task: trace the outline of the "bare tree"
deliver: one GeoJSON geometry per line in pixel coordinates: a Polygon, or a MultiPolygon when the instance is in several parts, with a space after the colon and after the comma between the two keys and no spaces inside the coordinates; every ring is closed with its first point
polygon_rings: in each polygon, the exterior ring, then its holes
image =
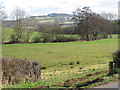
{"type": "Polygon", "coordinates": [[[108,18],[109,18],[107,13],[103,12],[99,14],[101,15],[99,16],[101,16],[106,19],[108,20],[108,18]]]}
{"type": "Polygon", "coordinates": [[[12,19],[13,21],[14,19],[14,30],[16,37],[16,42],[21,42],[22,40],[23,33],[25,28],[24,19],[26,16],[26,12],[24,11],[25,10],[18,7],[16,7],[13,11],[11,15],[12,19]]]}
{"type": "Polygon", "coordinates": [[[26,42],[29,42],[30,38],[33,34],[35,30],[37,27],[37,20],[33,17],[28,16],[28,18],[27,16],[24,20],[25,26],[24,38],[26,42]]]}
{"type": "Polygon", "coordinates": [[[56,23],[55,22],[49,23],[51,22],[47,22],[45,23],[40,23],[40,25],[38,25],[37,31],[40,32],[41,38],[43,38],[44,41],[42,42],[46,42],[47,40],[51,42],[53,41],[55,35],[56,37],[61,34],[60,31],[61,27],[56,23]]]}
{"type": "Polygon", "coordinates": [[[104,12],[100,13],[100,15],[101,16],[106,19],[109,20],[113,20],[117,18],[117,14],[109,13],[104,12]]]}
{"type": "Polygon", "coordinates": [[[100,13],[101,16],[106,19],[109,20],[109,24],[107,28],[109,29],[109,33],[111,39],[112,37],[112,32],[115,32],[113,31],[114,29],[114,21],[117,17],[117,15],[112,13],[109,13],[104,12],[100,13]]]}
{"type": "Polygon", "coordinates": [[[7,14],[4,9],[4,6],[2,2],[0,2],[0,22],[1,20],[3,24],[2,25],[4,24],[4,20],[7,18],[7,14]]]}
{"type": "Polygon", "coordinates": [[[1,34],[2,38],[2,43],[3,43],[6,37],[7,36],[3,34],[3,30],[4,31],[6,26],[5,21],[7,19],[7,15],[4,9],[4,6],[2,2],[0,2],[0,24],[1,26],[0,27],[2,27],[1,32],[2,30],[2,36],[1,34]]]}
{"type": "Polygon", "coordinates": [[[0,20],[2,20],[2,16],[3,4],[4,3],[0,2],[0,20]]]}
{"type": "Polygon", "coordinates": [[[0,20],[3,21],[7,18],[7,15],[5,11],[4,10],[0,10],[0,20]]]}

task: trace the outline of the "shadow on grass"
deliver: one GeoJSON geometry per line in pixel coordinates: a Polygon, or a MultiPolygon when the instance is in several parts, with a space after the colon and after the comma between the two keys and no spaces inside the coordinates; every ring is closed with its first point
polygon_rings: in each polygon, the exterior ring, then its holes
{"type": "Polygon", "coordinates": [[[98,79],[96,79],[92,81],[88,81],[84,83],[76,85],[74,85],[78,88],[90,85],[91,84],[93,84],[97,82],[101,82],[105,79],[96,78],[98,79]]]}

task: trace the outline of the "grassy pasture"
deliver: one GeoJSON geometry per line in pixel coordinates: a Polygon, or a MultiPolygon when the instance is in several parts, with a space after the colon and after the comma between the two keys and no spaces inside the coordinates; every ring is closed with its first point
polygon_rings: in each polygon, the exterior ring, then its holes
{"type": "Polygon", "coordinates": [[[59,43],[42,43],[24,44],[11,44],[3,45],[3,57],[11,57],[26,58],[30,60],[34,60],[40,62],[42,65],[47,66],[54,66],[62,64],[69,64],[71,62],[76,63],[78,61],[81,63],[79,64],[83,66],[86,65],[91,65],[98,64],[109,63],[107,62],[111,60],[111,55],[114,51],[118,49],[118,39],[114,38],[115,39],[109,39],[93,41],[83,42],[77,42],[59,43]]]}
{"type": "Polygon", "coordinates": [[[36,19],[40,20],[51,19],[54,17],[36,17],[36,19]]]}
{"type": "MultiPolygon", "coordinates": [[[[33,83],[25,83],[27,84],[22,83],[17,85],[11,86],[9,87],[21,88],[21,87],[25,88],[29,88],[38,86],[43,85],[50,85],[55,84],[59,82],[64,82],[69,79],[74,78],[79,78],[91,73],[97,72],[103,70],[108,70],[108,62],[113,59],[111,58],[112,54],[112,53],[118,49],[118,39],[116,38],[112,38],[114,39],[95,40],[97,41],[77,42],[59,43],[43,43],[25,44],[6,44],[2,45],[3,52],[2,53],[3,57],[11,57],[26,58],[29,60],[34,60],[40,62],[42,65],[47,67],[47,69],[42,70],[42,73],[41,80],[33,83]],[[77,61],[81,62],[79,63],[81,64],[76,64],[77,61]],[[72,61],[73,65],[69,65],[72,61]],[[82,67],[82,69],[79,68],[82,67]],[[73,68],[70,67],[72,66],[73,68]]],[[[109,78],[109,77],[106,76],[107,79],[104,80],[109,80],[109,78]]],[[[98,77],[96,76],[92,77],[94,78],[98,77]]],[[[116,75],[115,79],[117,77],[116,75]]]]}
{"type": "Polygon", "coordinates": [[[13,32],[13,29],[9,28],[4,28],[3,26],[2,31],[2,38],[5,38],[3,40],[4,42],[8,42],[10,40],[10,36],[13,32]]]}

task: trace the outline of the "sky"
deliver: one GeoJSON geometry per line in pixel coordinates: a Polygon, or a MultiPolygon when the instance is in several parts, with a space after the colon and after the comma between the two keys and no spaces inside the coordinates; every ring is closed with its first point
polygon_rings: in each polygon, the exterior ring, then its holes
{"type": "Polygon", "coordinates": [[[72,12],[76,10],[78,8],[82,8],[86,6],[89,6],[92,10],[93,12],[100,13],[104,11],[104,12],[108,12],[117,14],[118,12],[118,4],[119,0],[0,0],[0,1],[4,3],[3,4],[5,8],[4,8],[8,15],[12,12],[15,7],[19,7],[23,9],[25,9],[25,11],[26,11],[28,15],[36,16],[41,15],[46,15],[52,13],[65,13],[72,14],[72,12]]]}

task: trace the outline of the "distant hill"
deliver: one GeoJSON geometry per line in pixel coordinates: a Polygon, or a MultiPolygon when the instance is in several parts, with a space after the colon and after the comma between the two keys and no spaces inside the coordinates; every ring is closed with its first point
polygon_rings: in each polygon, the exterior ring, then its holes
{"type": "Polygon", "coordinates": [[[57,13],[51,13],[51,14],[39,16],[32,16],[35,17],[40,23],[49,22],[56,22],[60,24],[61,25],[72,25],[73,24],[72,15],[71,14],[57,13]]]}
{"type": "MultiPolygon", "coordinates": [[[[50,13],[52,14],[38,16],[30,16],[33,17],[40,23],[50,22],[54,22],[58,23],[62,26],[66,26],[71,25],[73,24],[72,15],[71,14],[59,13],[50,13]]],[[[13,27],[13,21],[7,20],[9,21],[5,21],[6,25],[9,27],[13,27]]]]}

